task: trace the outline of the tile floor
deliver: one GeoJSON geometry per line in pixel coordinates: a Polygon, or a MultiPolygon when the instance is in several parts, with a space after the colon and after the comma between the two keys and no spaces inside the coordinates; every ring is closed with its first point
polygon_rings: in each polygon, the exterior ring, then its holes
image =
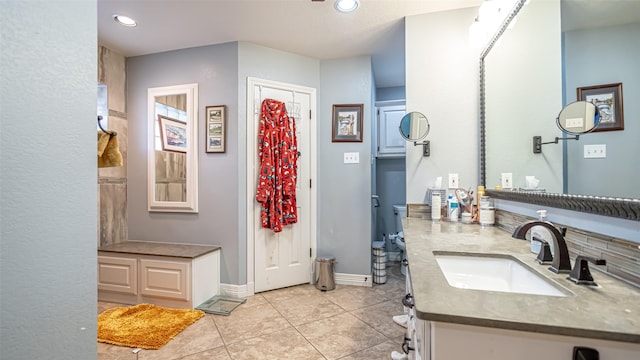
{"type": "MultiPolygon", "coordinates": [[[[400,351],[405,329],[392,321],[392,316],[403,313],[401,299],[405,292],[405,280],[399,269],[399,263],[387,264],[387,283],[370,287],[337,285],[335,290],[323,292],[308,284],[260,293],[250,297],[228,316],[223,316],[208,314],[186,329],[162,348],[158,350],[142,350],[135,355],[130,348],[98,343],[98,360],[222,360],[279,359],[315,360],[334,359],[351,360],[364,359],[368,360],[389,359],[392,351],[400,351]]],[[[98,302],[98,312],[121,304],[98,302]]]]}

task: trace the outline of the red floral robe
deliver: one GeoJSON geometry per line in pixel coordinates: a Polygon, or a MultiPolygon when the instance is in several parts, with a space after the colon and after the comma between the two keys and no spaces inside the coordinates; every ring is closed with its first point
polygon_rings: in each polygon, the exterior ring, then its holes
{"type": "Polygon", "coordinates": [[[297,166],[298,153],[295,126],[295,119],[288,116],[284,103],[273,99],[265,99],[262,103],[258,140],[258,148],[260,163],[256,200],[261,203],[261,227],[270,229],[275,232],[281,232],[283,226],[297,223],[296,190],[297,166]]]}

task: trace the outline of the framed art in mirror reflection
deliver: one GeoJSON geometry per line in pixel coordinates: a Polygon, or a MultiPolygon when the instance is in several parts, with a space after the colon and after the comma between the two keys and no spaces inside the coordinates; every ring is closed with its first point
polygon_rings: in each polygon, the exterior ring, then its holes
{"type": "Polygon", "coordinates": [[[158,120],[160,127],[160,134],[163,151],[170,151],[186,153],[187,149],[187,123],[161,115],[158,115],[158,120]]]}
{"type": "Polygon", "coordinates": [[[620,130],[624,130],[623,102],[622,99],[622,83],[611,83],[613,84],[598,85],[582,87],[577,87],[577,99],[580,101],[586,101],[591,102],[597,106],[601,117],[599,123],[594,132],[620,130]]]}

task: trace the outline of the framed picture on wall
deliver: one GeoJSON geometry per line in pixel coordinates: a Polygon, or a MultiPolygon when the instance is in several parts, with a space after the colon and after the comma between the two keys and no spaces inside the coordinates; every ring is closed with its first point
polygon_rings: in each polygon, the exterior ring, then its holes
{"type": "Polygon", "coordinates": [[[332,142],[363,142],[363,104],[334,104],[333,107],[332,130],[332,142]]]}
{"type": "Polygon", "coordinates": [[[216,106],[206,106],[206,127],[205,132],[206,136],[205,143],[206,153],[225,153],[225,121],[226,105],[218,105],[216,106]]]}
{"type": "Polygon", "coordinates": [[[577,99],[580,101],[586,101],[591,102],[598,107],[600,115],[600,121],[594,132],[620,130],[624,130],[623,104],[622,97],[622,83],[614,83],[610,84],[590,86],[577,88],[577,99]]]}
{"type": "Polygon", "coordinates": [[[162,146],[162,151],[170,151],[186,153],[187,149],[187,123],[161,115],[158,115],[158,119],[162,146]]]}

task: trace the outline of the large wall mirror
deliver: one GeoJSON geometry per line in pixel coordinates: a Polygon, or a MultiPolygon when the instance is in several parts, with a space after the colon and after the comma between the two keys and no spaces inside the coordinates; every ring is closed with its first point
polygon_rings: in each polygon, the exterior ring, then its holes
{"type": "Polygon", "coordinates": [[[544,192],[521,194],[494,190],[492,196],[640,221],[640,189],[637,185],[640,172],[640,159],[634,155],[640,153],[640,142],[635,140],[640,132],[640,104],[632,100],[640,97],[640,79],[637,75],[637,59],[640,54],[640,1],[532,0],[518,8],[517,21],[512,29],[503,29],[481,56],[481,181],[489,190],[500,184],[500,173],[512,172],[514,186],[526,192],[525,177],[532,175],[541,180],[540,186],[544,192]],[[580,141],[568,141],[546,146],[541,154],[534,154],[532,150],[532,137],[538,135],[545,140],[564,135],[556,126],[556,118],[563,106],[577,100],[577,88],[623,82],[624,130],[612,131],[596,131],[580,137],[580,141]],[[584,145],[606,144],[606,158],[596,159],[584,158],[584,145]],[[613,183],[606,179],[618,179],[613,183]]]}
{"type": "Polygon", "coordinates": [[[198,158],[197,154],[198,102],[198,84],[187,84],[183,85],[148,88],[148,210],[162,212],[198,212],[198,177],[197,170],[198,158]]]}

